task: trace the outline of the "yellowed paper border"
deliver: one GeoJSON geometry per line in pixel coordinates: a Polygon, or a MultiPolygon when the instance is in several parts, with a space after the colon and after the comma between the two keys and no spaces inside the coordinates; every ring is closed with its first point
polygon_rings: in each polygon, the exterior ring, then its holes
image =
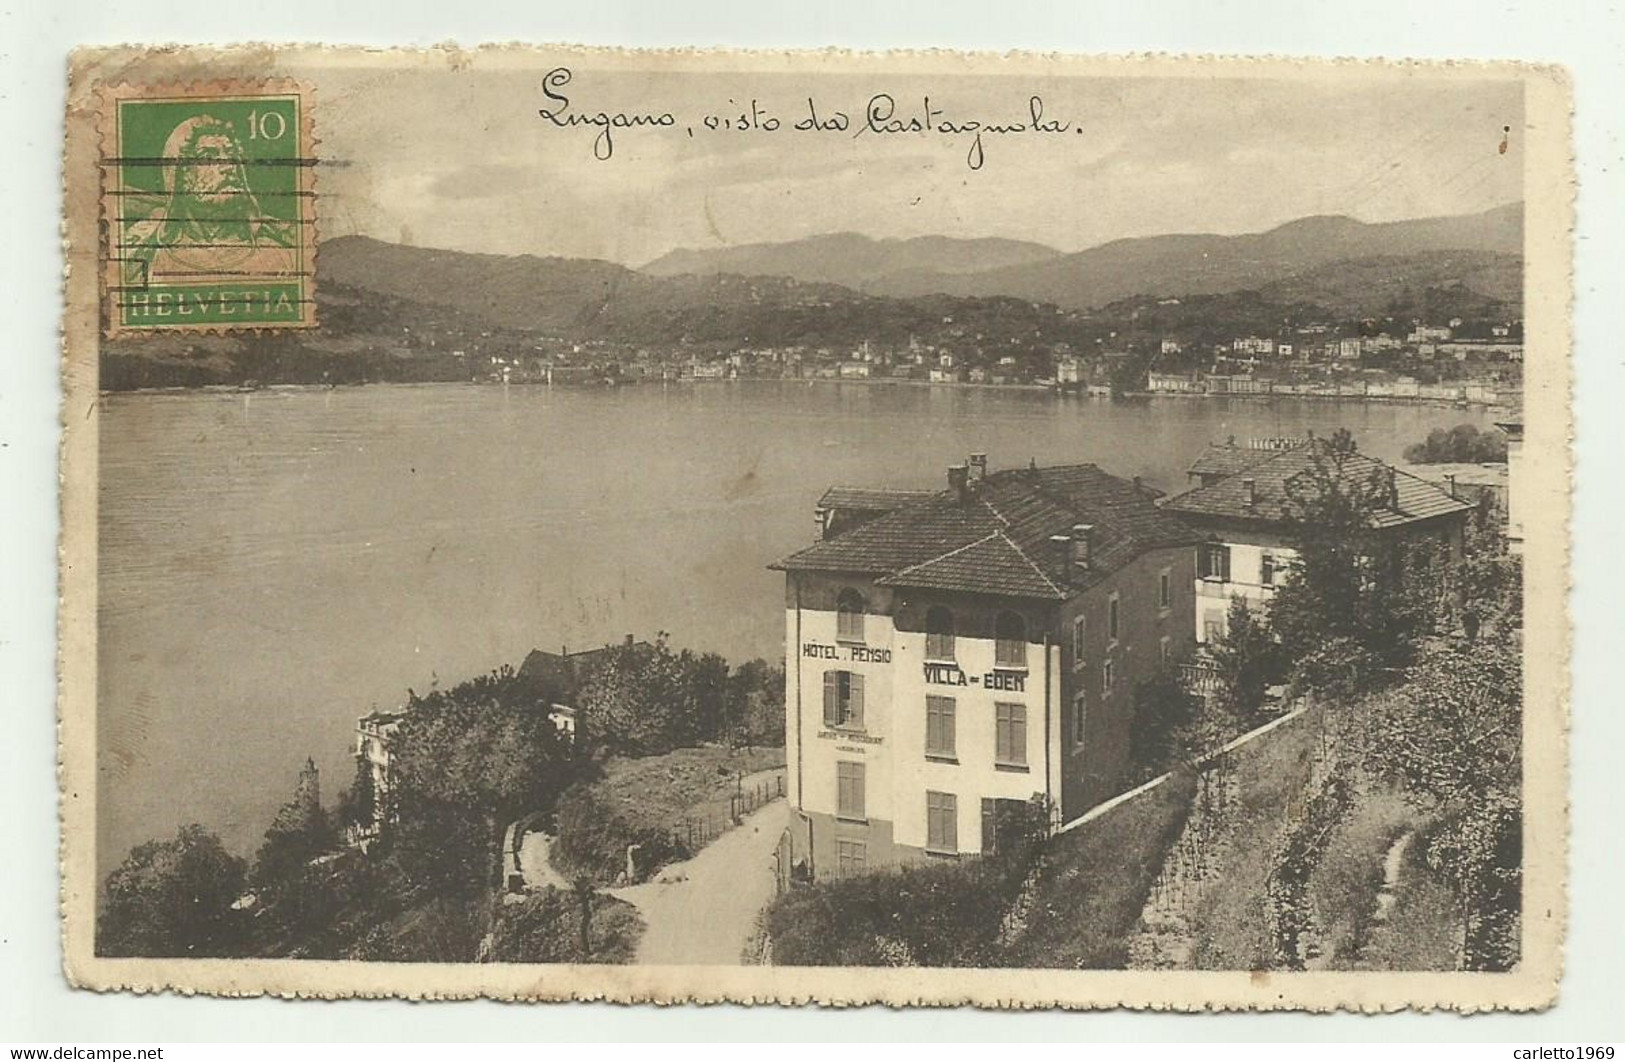
{"type": "Polygon", "coordinates": [[[1573,218],[1569,79],[1561,68],[1502,63],[1414,63],[1226,58],[1137,57],[1103,58],[945,53],[621,51],[511,45],[474,50],[374,51],[310,46],[82,51],[71,62],[64,168],[66,254],[63,383],[61,598],[59,625],[62,903],[66,976],[80,988],[251,996],[452,998],[777,1003],[1220,1010],[1525,1010],[1549,1007],[1557,998],[1566,917],[1569,513],[1571,230],[1573,218]],[[96,82],[112,77],[141,81],[293,77],[320,82],[321,71],[360,64],[387,74],[478,67],[537,69],[570,59],[623,70],[700,70],[1211,78],[1245,76],[1334,82],[1340,79],[1507,78],[1525,86],[1525,469],[1518,504],[1525,515],[1524,886],[1522,964],[1512,973],[1194,973],[1039,970],[857,969],[380,964],[277,960],[164,960],[99,958],[92,951],[95,881],[98,387],[96,82]]]}

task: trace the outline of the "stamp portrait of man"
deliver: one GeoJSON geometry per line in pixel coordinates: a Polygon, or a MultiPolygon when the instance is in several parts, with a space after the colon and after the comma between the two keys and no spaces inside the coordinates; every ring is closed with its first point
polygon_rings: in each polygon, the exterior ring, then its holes
{"type": "Polygon", "coordinates": [[[204,279],[258,279],[294,277],[299,269],[297,225],[265,214],[250,182],[242,143],[232,123],[205,113],[180,121],[166,139],[162,157],[164,196],[155,198],[153,212],[126,228],[123,251],[126,284],[194,283],[204,279]]]}

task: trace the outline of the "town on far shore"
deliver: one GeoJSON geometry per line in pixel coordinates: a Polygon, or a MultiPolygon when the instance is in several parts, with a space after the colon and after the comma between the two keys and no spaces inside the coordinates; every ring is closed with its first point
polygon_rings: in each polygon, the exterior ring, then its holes
{"type": "MultiPolygon", "coordinates": [[[[433,347],[453,343],[444,356],[465,364],[469,379],[495,383],[603,385],[646,382],[776,379],[1001,386],[1050,389],[1060,394],[1179,396],[1349,398],[1515,407],[1521,402],[1523,348],[1522,321],[1499,318],[1390,319],[1337,322],[1311,320],[1265,335],[1250,332],[1209,341],[1195,328],[1168,334],[1147,334],[1132,310],[1127,333],[1112,328],[1091,343],[1019,341],[996,344],[944,315],[940,334],[927,341],[916,335],[897,345],[863,339],[849,349],[792,345],[693,350],[544,339],[525,350],[491,330],[421,337],[433,347]]],[[[1184,300],[1168,297],[1153,304],[1165,312],[1176,312],[1184,300]]]]}

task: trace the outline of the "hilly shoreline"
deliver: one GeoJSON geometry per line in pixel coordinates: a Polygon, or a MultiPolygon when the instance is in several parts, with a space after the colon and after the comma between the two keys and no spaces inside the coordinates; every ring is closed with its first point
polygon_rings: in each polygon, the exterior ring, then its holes
{"type": "MultiPolygon", "coordinates": [[[[868,344],[894,349],[912,346],[953,351],[965,364],[1014,355],[1029,379],[1060,350],[1088,354],[1110,344],[1156,343],[1158,331],[1202,343],[1227,342],[1232,335],[1269,334],[1293,322],[1446,317],[1521,318],[1522,267],[1519,205],[1472,216],[1370,225],[1344,218],[1312,218],[1251,236],[1172,236],[1120,241],[1072,255],[1017,241],[875,241],[847,235],[773,246],[772,256],[787,270],[810,248],[817,260],[802,276],[693,272],[658,275],[602,260],[487,254],[413,247],[355,235],[325,240],[318,258],[318,328],[251,335],[160,334],[107,341],[101,349],[103,390],[263,383],[429,382],[483,378],[494,357],[523,357],[573,364],[623,365],[631,358],[668,364],[737,349],[801,349],[837,357],[868,344]],[[878,267],[919,257],[935,253],[948,269],[1015,255],[1025,263],[971,271],[872,275],[878,267]],[[812,278],[838,274],[843,256],[855,253],[854,286],[812,278]]],[[[663,257],[664,268],[712,269],[745,258],[761,263],[757,247],[663,257]]]]}

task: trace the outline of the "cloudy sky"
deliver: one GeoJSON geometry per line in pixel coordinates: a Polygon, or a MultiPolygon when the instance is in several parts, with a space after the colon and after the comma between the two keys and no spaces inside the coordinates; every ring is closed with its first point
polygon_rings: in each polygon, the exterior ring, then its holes
{"type": "Polygon", "coordinates": [[[338,162],[320,173],[324,235],[360,233],[391,241],[471,251],[598,257],[638,266],[675,247],[703,248],[849,230],[877,237],[996,236],[1035,240],[1070,252],[1121,237],[1177,232],[1249,233],[1312,214],[1346,214],[1367,221],[1474,212],[1522,199],[1522,91],[1514,81],[1393,74],[1377,78],[1076,77],[768,73],[636,74],[575,59],[570,83],[552,91],[569,98],[568,114],[673,113],[675,127],[615,130],[612,158],[594,159],[595,128],[556,128],[537,109],[564,110],[544,93],[545,60],[531,68],[371,71],[324,69],[317,78],[319,155],[338,162]],[[983,135],[981,168],[968,165],[975,138],[968,133],[859,133],[867,101],[880,92],[893,96],[899,119],[920,114],[927,95],[941,122],[1026,122],[1033,94],[1043,99],[1044,118],[1067,122],[1066,133],[983,135]],[[752,101],[781,124],[777,132],[706,130],[705,116],[738,116],[752,101]],[[790,127],[807,116],[810,95],[825,119],[845,111],[852,126],[844,133],[798,133],[790,127]]]}

